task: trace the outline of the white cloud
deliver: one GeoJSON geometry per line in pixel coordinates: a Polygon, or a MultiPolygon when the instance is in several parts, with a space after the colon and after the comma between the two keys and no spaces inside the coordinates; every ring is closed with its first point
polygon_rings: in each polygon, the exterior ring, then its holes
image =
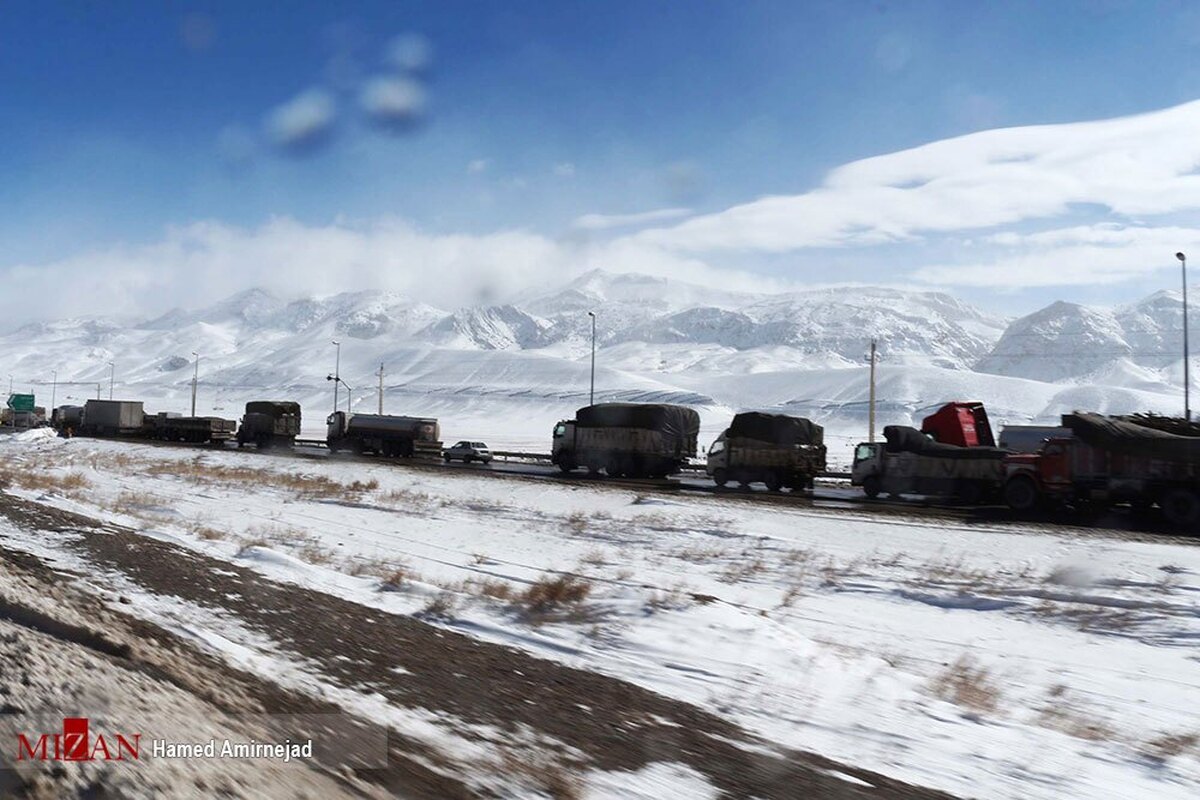
{"type": "Polygon", "coordinates": [[[638,235],[646,242],[673,249],[698,252],[723,249],[781,252],[812,247],[866,245],[908,240],[930,234],[971,231],[1061,215],[1080,204],[1093,204],[1114,215],[1155,215],[1200,208],[1200,135],[1200,100],[1161,111],[1103,121],[992,130],[935,142],[908,150],[856,161],[831,171],[821,186],[805,194],[769,197],[696,218],[670,228],[645,231],[638,235]]]}
{"type": "MultiPolygon", "coordinates": [[[[1142,279],[1166,268],[1177,271],[1178,263],[1174,256],[1177,251],[1194,252],[1200,258],[1200,228],[1127,226],[1100,224],[1057,229],[1030,234],[1001,233],[987,239],[1002,248],[988,259],[962,263],[932,265],[916,270],[913,278],[930,284],[985,287],[1038,287],[1111,284],[1142,279]]],[[[1140,287],[1145,294],[1148,287],[1140,287]]]]}
{"type": "Polygon", "coordinates": [[[266,126],[268,139],[280,147],[287,149],[305,149],[323,142],[331,132],[336,110],[334,97],[323,89],[310,89],[274,109],[269,113],[266,126]]]}
{"type": "Polygon", "coordinates": [[[583,230],[604,230],[621,227],[630,227],[655,223],[685,217],[691,213],[691,209],[681,208],[665,208],[639,213],[618,215],[588,214],[576,218],[572,223],[573,228],[583,230]]]}
{"type": "Polygon", "coordinates": [[[556,176],[569,178],[574,177],[576,173],[576,169],[574,164],[569,162],[563,162],[555,165],[553,171],[556,176]]]}
{"type": "Polygon", "coordinates": [[[417,81],[404,77],[376,77],[365,83],[360,95],[360,102],[364,110],[373,121],[388,126],[405,126],[417,120],[424,112],[427,100],[425,91],[417,81]]]}
{"type": "Polygon", "coordinates": [[[34,319],[101,314],[151,316],[175,306],[196,307],[216,301],[246,287],[261,286],[282,297],[329,294],[362,289],[394,290],[443,308],[502,300],[535,285],[557,285],[586,270],[600,268],[615,272],[637,272],[687,280],[694,283],[745,289],[777,285],[760,277],[714,269],[700,261],[625,238],[600,244],[567,240],[559,241],[516,229],[484,235],[430,235],[399,219],[382,219],[360,224],[340,223],[309,227],[289,218],[276,218],[253,230],[214,222],[201,222],[169,229],[160,241],[138,246],[115,246],[48,263],[19,265],[0,270],[0,285],[22,286],[22,293],[0,293],[0,329],[34,319]]]}

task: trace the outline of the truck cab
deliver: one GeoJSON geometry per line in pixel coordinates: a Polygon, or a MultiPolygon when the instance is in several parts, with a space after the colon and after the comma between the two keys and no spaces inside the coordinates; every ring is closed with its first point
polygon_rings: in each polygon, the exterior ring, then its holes
{"type": "Polygon", "coordinates": [[[575,420],[560,420],[553,429],[552,438],[551,461],[564,472],[571,472],[577,465],[574,451],[575,437],[575,420]]]}
{"type": "Polygon", "coordinates": [[[878,496],[882,489],[882,478],[884,470],[884,443],[861,443],[856,446],[854,454],[854,459],[851,471],[851,485],[862,487],[866,495],[870,498],[878,496]]]}

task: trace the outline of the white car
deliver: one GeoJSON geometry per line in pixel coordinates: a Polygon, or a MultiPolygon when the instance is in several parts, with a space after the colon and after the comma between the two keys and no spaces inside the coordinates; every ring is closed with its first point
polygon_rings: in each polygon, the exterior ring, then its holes
{"type": "Polygon", "coordinates": [[[493,457],[485,442],[460,441],[444,451],[443,458],[447,462],[457,459],[465,463],[477,461],[487,464],[491,462],[493,457]]]}

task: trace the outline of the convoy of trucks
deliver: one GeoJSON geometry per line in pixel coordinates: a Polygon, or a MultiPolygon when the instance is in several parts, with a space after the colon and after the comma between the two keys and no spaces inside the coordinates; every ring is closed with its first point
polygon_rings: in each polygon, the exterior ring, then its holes
{"type": "MultiPolygon", "coordinates": [[[[1120,417],[1086,413],[1065,414],[1059,426],[1005,426],[998,447],[986,410],[979,402],[950,402],[925,417],[919,430],[894,424],[883,429],[885,441],[861,443],[856,447],[849,481],[872,499],[881,494],[952,498],[965,504],[1000,500],[1019,513],[1051,505],[1078,508],[1125,504],[1138,508],[1159,507],[1169,524],[1195,531],[1200,524],[1200,425],[1179,419],[1149,415],[1120,417]]],[[[604,472],[611,477],[663,477],[674,474],[696,456],[700,421],[697,411],[680,405],[647,403],[602,403],[579,408],[574,419],[559,421],[553,431],[551,461],[566,473],[584,466],[592,476],[604,472]]],[[[301,429],[301,406],[288,400],[247,402],[241,425],[218,417],[186,417],[171,413],[145,414],[142,401],[88,400],[84,406],[66,405],[53,409],[50,422],[63,436],[84,435],[222,444],[231,439],[262,448],[292,445],[301,429]]],[[[780,414],[739,412],[709,449],[705,469],[716,485],[763,483],[770,491],[808,489],[827,467],[823,428],[807,419],[780,414]]],[[[332,449],[394,456],[444,456],[437,418],[335,412],[327,418],[326,444],[332,449]]]]}
{"type": "Polygon", "coordinates": [[[746,412],[735,415],[729,426],[710,447],[707,455],[706,472],[719,487],[733,481],[744,487],[759,481],[770,491],[779,491],[782,487],[796,490],[812,488],[814,478],[826,470],[826,448],[823,442],[823,428],[807,419],[785,415],[756,412],[746,412]]]}
{"type": "Polygon", "coordinates": [[[594,475],[603,470],[611,477],[663,477],[677,473],[688,460],[696,456],[700,419],[697,411],[683,406],[668,404],[604,403],[579,408],[574,419],[559,421],[553,430],[551,460],[566,474],[581,466],[594,475]]]}
{"type": "Polygon", "coordinates": [[[433,418],[351,413],[336,411],[327,418],[327,445],[332,451],[347,450],[363,453],[374,453],[386,456],[412,457],[419,455],[440,457],[443,453],[438,420],[433,418]]]}

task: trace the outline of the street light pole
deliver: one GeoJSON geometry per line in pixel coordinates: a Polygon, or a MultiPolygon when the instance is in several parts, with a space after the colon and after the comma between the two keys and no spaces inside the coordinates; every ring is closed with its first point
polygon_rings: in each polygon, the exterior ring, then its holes
{"type": "Polygon", "coordinates": [[[877,349],[877,341],[872,338],[870,346],[869,405],[869,425],[868,442],[872,443],[875,441],[876,405],[876,371],[877,349]]]}
{"type": "Polygon", "coordinates": [[[379,379],[378,398],[378,414],[382,416],[383,412],[384,382],[383,384],[384,374],[384,364],[381,362],[378,374],[379,379]]]}
{"type": "Polygon", "coordinates": [[[195,356],[194,369],[194,374],[192,383],[191,402],[191,415],[194,419],[196,415],[197,387],[198,383],[198,367],[200,355],[195,350],[190,353],[195,356]]]}
{"type": "Polygon", "coordinates": [[[1184,253],[1176,252],[1176,258],[1181,262],[1182,280],[1183,326],[1184,388],[1185,420],[1190,422],[1190,379],[1189,346],[1188,314],[1187,297],[1186,258],[1184,253]]]}
{"type": "Polygon", "coordinates": [[[56,398],[57,376],[57,370],[52,370],[52,393],[51,412],[56,406],[56,398]]]}
{"type": "Polygon", "coordinates": [[[338,392],[340,380],[340,342],[333,339],[332,343],[336,348],[335,373],[334,372],[335,379],[334,384],[335,388],[334,405],[334,412],[338,411],[338,392]]]}
{"type": "Polygon", "coordinates": [[[109,401],[113,400],[114,389],[115,381],[115,362],[107,362],[110,367],[110,386],[109,401]]]}
{"type": "Polygon", "coordinates": [[[596,314],[592,311],[588,311],[588,314],[591,319],[591,370],[589,400],[589,405],[594,405],[595,362],[596,324],[596,314]]]}

